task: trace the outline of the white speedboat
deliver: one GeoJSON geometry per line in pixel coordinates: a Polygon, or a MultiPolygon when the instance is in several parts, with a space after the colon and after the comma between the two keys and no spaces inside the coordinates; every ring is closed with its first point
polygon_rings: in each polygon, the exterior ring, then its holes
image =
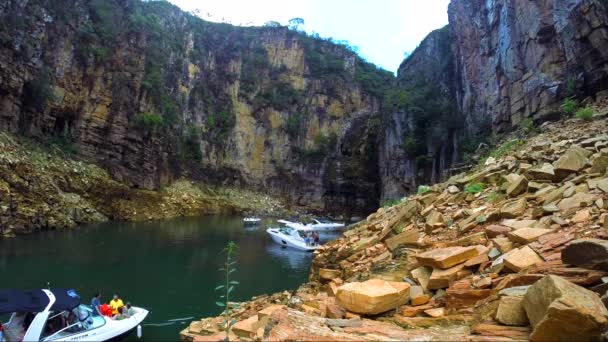
{"type": "Polygon", "coordinates": [[[271,228],[267,229],[267,232],[275,242],[283,246],[294,248],[299,250],[308,251],[313,251],[320,247],[317,245],[310,245],[306,243],[304,239],[306,232],[290,227],[282,227],[280,228],[271,228]]]}
{"type": "Polygon", "coordinates": [[[345,227],[345,223],[338,223],[325,219],[313,219],[313,223],[311,224],[306,225],[314,230],[332,230],[339,229],[345,227]]]}
{"type": "Polygon", "coordinates": [[[22,291],[12,290],[0,291],[0,315],[11,314],[9,322],[4,325],[4,334],[3,341],[104,341],[121,339],[139,327],[149,312],[142,308],[133,307],[135,313],[128,318],[117,320],[99,315],[93,316],[92,308],[87,305],[80,304],[80,299],[73,290],[63,289],[42,289],[31,291],[22,291]]]}
{"type": "Polygon", "coordinates": [[[322,231],[327,231],[336,230],[344,227],[345,225],[342,223],[338,223],[332,222],[328,220],[322,219],[313,219],[313,223],[305,224],[299,222],[295,222],[286,220],[278,220],[279,223],[282,223],[289,227],[296,229],[302,230],[306,230],[311,231],[311,230],[322,231]]]}
{"type": "Polygon", "coordinates": [[[261,219],[256,217],[247,217],[243,219],[243,220],[245,224],[259,224],[261,221],[261,219]]]}

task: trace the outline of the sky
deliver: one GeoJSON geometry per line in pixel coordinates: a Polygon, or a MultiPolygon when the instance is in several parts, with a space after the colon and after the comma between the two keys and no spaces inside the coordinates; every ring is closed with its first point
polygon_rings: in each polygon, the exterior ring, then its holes
{"type": "Polygon", "coordinates": [[[223,21],[238,25],[262,25],[268,21],[276,21],[286,25],[289,19],[296,17],[304,18],[305,24],[302,28],[310,34],[317,33],[322,37],[348,41],[349,45],[358,47],[359,54],[367,60],[387,70],[395,72],[407,53],[411,53],[429,32],[442,27],[448,23],[447,12],[448,0],[271,0],[168,0],[186,11],[198,11],[198,15],[204,19],[219,22],[223,21]]]}

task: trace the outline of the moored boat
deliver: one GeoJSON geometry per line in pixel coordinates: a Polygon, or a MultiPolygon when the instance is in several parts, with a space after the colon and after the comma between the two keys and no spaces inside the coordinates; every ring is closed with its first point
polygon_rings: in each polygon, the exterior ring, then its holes
{"type": "Polygon", "coordinates": [[[261,221],[261,219],[256,217],[247,217],[243,219],[243,222],[246,224],[259,224],[261,221]]]}
{"type": "Polygon", "coordinates": [[[271,228],[267,229],[267,232],[276,243],[286,247],[289,247],[305,251],[313,251],[319,248],[319,245],[307,244],[304,239],[306,234],[304,231],[292,228],[293,227],[282,227],[280,228],[271,228]]]}
{"type": "Polygon", "coordinates": [[[312,219],[313,223],[305,224],[298,222],[291,221],[285,220],[278,220],[278,222],[295,229],[311,231],[313,230],[320,231],[328,231],[337,230],[345,227],[344,223],[337,223],[324,219],[312,219]]]}
{"type": "Polygon", "coordinates": [[[137,329],[150,312],[142,308],[132,307],[135,313],[127,318],[119,320],[93,314],[93,310],[90,306],[81,304],[79,296],[72,290],[64,289],[41,289],[30,291],[8,290],[0,290],[0,315],[11,314],[9,321],[4,324],[4,341],[105,341],[121,339],[137,329]]]}

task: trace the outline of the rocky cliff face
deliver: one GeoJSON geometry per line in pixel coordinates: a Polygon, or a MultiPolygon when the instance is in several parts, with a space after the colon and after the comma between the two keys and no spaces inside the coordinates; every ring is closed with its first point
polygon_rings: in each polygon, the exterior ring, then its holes
{"type": "Polygon", "coordinates": [[[382,197],[387,199],[400,198],[405,194],[415,192],[417,185],[435,183],[441,180],[443,172],[459,158],[458,131],[463,127],[459,124],[460,114],[455,107],[454,67],[449,30],[445,27],[430,34],[411,55],[401,65],[398,71],[396,86],[392,91],[386,104],[385,127],[380,146],[380,165],[382,181],[382,197]]]}
{"type": "Polygon", "coordinates": [[[377,207],[378,187],[375,137],[379,126],[373,124],[380,107],[380,88],[392,82],[392,76],[363,61],[347,48],[282,28],[244,28],[205,22],[164,2],[114,1],[70,1],[60,2],[40,1],[7,1],[0,4],[0,129],[36,137],[43,141],[78,150],[79,154],[102,165],[117,179],[137,188],[154,189],[181,176],[204,180],[216,184],[228,184],[262,189],[292,199],[293,203],[320,209],[367,211],[377,207]]]}
{"type": "Polygon", "coordinates": [[[560,113],[559,106],[565,97],[574,96],[582,99],[608,87],[608,10],[606,1],[596,0],[492,1],[472,0],[453,0],[449,7],[450,29],[452,33],[457,77],[456,90],[458,106],[468,117],[468,125],[483,119],[490,119],[495,128],[504,128],[517,124],[524,118],[530,117],[537,121],[553,118],[560,113]]]}
{"type": "Polygon", "coordinates": [[[449,7],[449,26],[431,33],[399,68],[396,87],[386,104],[385,125],[380,146],[382,198],[393,199],[414,191],[418,185],[436,183],[447,176],[446,170],[462,161],[465,154],[474,154],[480,143],[488,143],[490,136],[519,127],[524,120],[538,124],[547,120],[553,120],[563,115],[561,105],[566,97],[582,101],[608,89],[608,6],[605,1],[593,0],[516,1],[453,0],[449,7]]]}
{"type": "Polygon", "coordinates": [[[540,122],[561,115],[559,106],[566,96],[582,100],[607,88],[608,17],[605,0],[499,1],[453,1],[449,9],[450,26],[431,33],[400,67],[397,79],[358,58],[349,48],[281,27],[244,28],[206,22],[167,3],[130,0],[12,1],[0,3],[0,129],[35,137],[40,141],[73,151],[107,169],[114,178],[134,188],[155,189],[182,177],[213,183],[261,189],[318,211],[369,212],[377,207],[379,199],[396,199],[415,191],[418,185],[435,183],[445,178],[446,172],[491,135],[518,125],[524,117],[540,122]]]}

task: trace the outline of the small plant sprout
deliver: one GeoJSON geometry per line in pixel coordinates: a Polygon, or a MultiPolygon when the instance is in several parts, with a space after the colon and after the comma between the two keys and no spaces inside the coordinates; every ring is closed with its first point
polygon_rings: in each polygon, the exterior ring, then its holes
{"type": "Polygon", "coordinates": [[[588,106],[587,107],[581,108],[576,111],[576,117],[580,119],[586,121],[591,121],[595,113],[594,109],[588,106]]]}
{"type": "Polygon", "coordinates": [[[473,183],[475,184],[471,184],[465,187],[465,192],[470,194],[474,194],[482,192],[484,189],[484,184],[480,183],[473,183]]]}
{"type": "Polygon", "coordinates": [[[430,191],[430,187],[426,185],[421,185],[418,187],[417,194],[423,194],[429,191],[430,191]]]}
{"type": "Polygon", "coordinates": [[[231,327],[236,321],[230,319],[230,310],[236,308],[236,305],[229,306],[229,302],[230,294],[235,290],[235,286],[239,285],[239,281],[231,280],[231,274],[238,270],[233,266],[237,263],[234,260],[239,246],[231,240],[221,252],[226,256],[223,267],[217,269],[225,274],[225,279],[224,284],[219,285],[214,289],[217,291],[221,291],[220,300],[216,301],[216,305],[223,309],[223,313],[225,320],[222,327],[226,333],[226,341],[228,341],[228,335],[231,327]]]}
{"type": "Polygon", "coordinates": [[[566,98],[561,106],[562,109],[565,114],[570,115],[574,114],[577,108],[578,104],[575,98],[566,98]]]}

